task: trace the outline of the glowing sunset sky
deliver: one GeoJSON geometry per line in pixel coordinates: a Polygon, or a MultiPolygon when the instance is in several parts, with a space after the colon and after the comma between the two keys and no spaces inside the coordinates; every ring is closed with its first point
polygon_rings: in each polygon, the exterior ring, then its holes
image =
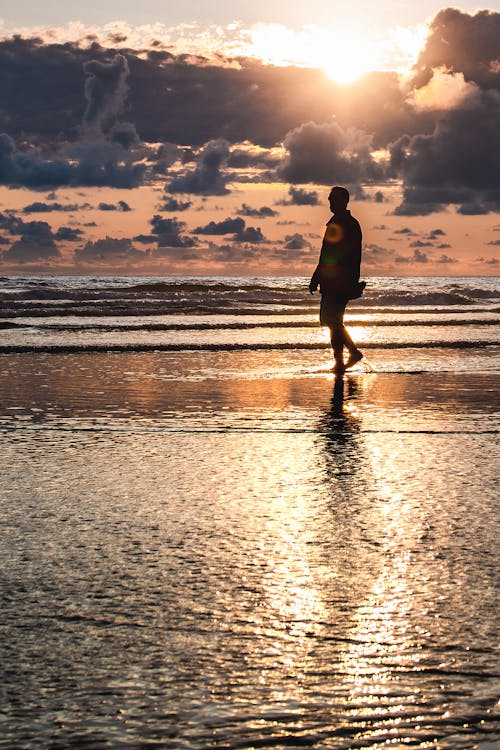
{"type": "Polygon", "coordinates": [[[135,3],[90,0],[76,12],[70,3],[23,1],[2,10],[0,30],[0,80],[4,81],[0,111],[0,273],[181,273],[204,274],[266,273],[308,275],[316,262],[324,222],[328,219],[327,197],[331,184],[345,184],[352,192],[351,209],[364,227],[364,274],[498,274],[500,233],[500,3],[481,9],[468,1],[453,9],[431,2],[286,3],[201,1],[173,4],[152,0],[135,3]]]}

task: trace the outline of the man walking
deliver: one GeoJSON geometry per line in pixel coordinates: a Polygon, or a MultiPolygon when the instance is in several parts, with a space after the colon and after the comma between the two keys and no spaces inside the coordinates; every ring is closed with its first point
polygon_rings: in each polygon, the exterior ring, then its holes
{"type": "Polygon", "coordinates": [[[342,373],[363,358],[362,352],[358,349],[344,326],[343,318],[348,300],[361,296],[365,283],[359,283],[361,255],[362,234],[360,225],[347,208],[350,196],[348,190],[344,187],[337,186],[332,188],[328,199],[333,216],[327,223],[318,264],[311,279],[309,287],[311,294],[320,287],[321,298],[320,313],[320,324],[330,329],[330,337],[335,361],[334,372],[342,373]],[[343,352],[344,346],[349,350],[349,357],[344,365],[343,352]]]}

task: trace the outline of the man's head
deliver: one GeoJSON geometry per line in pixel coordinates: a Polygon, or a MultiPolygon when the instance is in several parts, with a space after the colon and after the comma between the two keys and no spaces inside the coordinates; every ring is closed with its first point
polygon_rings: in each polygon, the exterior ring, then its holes
{"type": "Polygon", "coordinates": [[[332,213],[339,213],[346,210],[349,200],[350,196],[348,190],[344,187],[336,186],[331,189],[329,196],[330,210],[331,208],[332,213]]]}

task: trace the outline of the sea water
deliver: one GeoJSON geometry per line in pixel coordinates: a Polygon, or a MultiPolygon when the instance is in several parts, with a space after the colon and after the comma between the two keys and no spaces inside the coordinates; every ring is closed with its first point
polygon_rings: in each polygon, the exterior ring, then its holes
{"type": "Polygon", "coordinates": [[[498,292],[493,279],[370,279],[366,294],[350,306],[348,326],[368,359],[342,378],[333,376],[327,338],[317,326],[317,298],[309,296],[305,279],[43,278],[3,278],[0,288],[0,422],[1,616],[0,747],[6,750],[86,748],[388,748],[497,748],[500,741],[498,659],[498,292]]]}

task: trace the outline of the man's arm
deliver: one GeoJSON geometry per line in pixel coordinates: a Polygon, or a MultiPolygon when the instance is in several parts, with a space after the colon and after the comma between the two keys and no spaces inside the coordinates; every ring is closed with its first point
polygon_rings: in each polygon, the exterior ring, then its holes
{"type": "Polygon", "coordinates": [[[309,286],[309,290],[312,295],[317,289],[319,284],[319,270],[320,266],[318,265],[315,270],[311,278],[309,286]]]}
{"type": "Polygon", "coordinates": [[[362,236],[361,228],[358,221],[354,219],[353,224],[351,242],[351,251],[352,273],[355,281],[359,280],[361,268],[362,236]]]}

